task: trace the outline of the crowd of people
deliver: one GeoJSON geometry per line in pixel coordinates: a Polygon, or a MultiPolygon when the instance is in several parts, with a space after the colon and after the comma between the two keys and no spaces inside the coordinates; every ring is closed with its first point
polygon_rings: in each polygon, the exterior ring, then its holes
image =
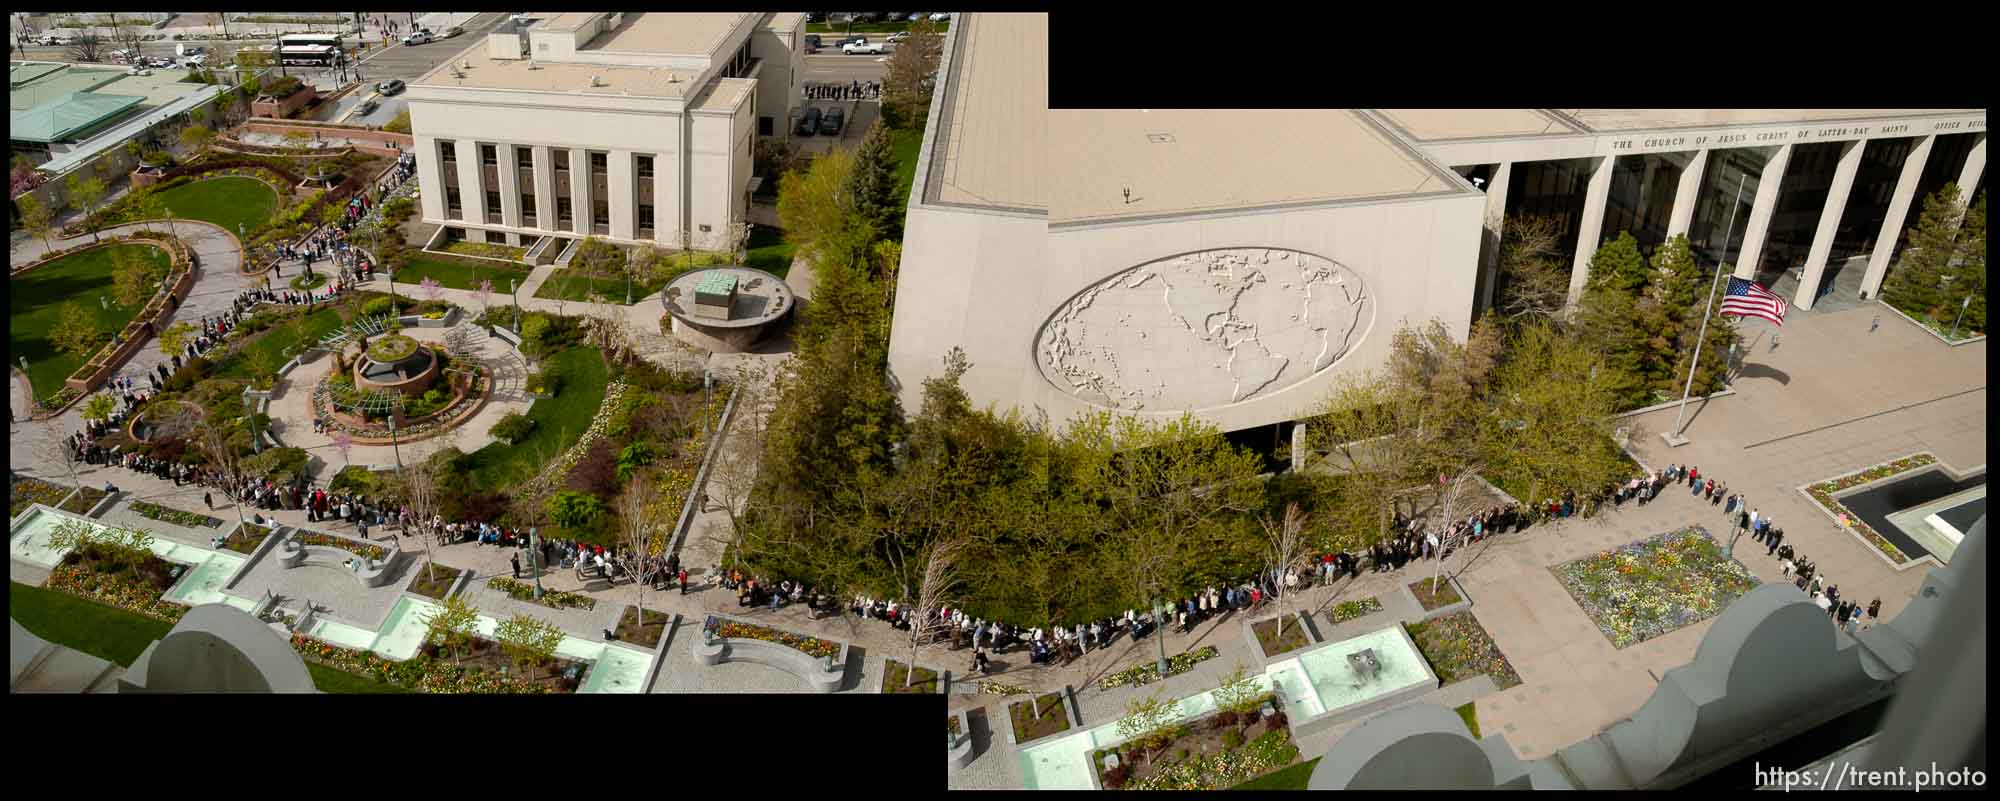
{"type": "Polygon", "coordinates": [[[881,95],[881,86],[879,82],[850,81],[845,83],[806,82],[801,86],[808,100],[870,100],[879,99],[881,95]]]}

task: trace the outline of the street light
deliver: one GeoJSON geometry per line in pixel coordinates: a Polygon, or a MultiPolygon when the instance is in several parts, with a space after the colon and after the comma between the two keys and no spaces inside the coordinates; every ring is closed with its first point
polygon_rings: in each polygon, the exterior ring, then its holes
{"type": "Polygon", "coordinates": [[[395,279],[394,276],[394,265],[386,265],[389,282],[389,286],[392,298],[392,318],[398,316],[397,299],[394,288],[395,279]]]}
{"type": "Polygon", "coordinates": [[[1158,675],[1163,678],[1169,675],[1169,667],[1164,647],[1164,642],[1166,634],[1165,621],[1166,610],[1165,601],[1161,599],[1154,602],[1153,612],[1159,649],[1158,662],[1158,675]]]}
{"type": "Polygon", "coordinates": [[[1964,299],[1961,305],[1961,310],[1955,319],[1951,334],[1950,339],[1955,340],[1960,323],[1966,310],[1969,306],[1972,296],[1968,294],[1964,299]]]}
{"type": "Polygon", "coordinates": [[[106,297],[100,294],[100,304],[102,308],[108,311],[109,306],[108,301],[106,297]]]}
{"type": "Polygon", "coordinates": [[[520,329],[520,309],[516,287],[516,280],[509,278],[509,291],[513,301],[513,305],[516,311],[513,329],[518,336],[520,329]]]}
{"type": "Polygon", "coordinates": [[[403,464],[400,458],[400,451],[397,436],[396,418],[397,414],[397,409],[392,406],[389,411],[389,430],[391,434],[392,442],[392,450],[394,451],[397,462],[398,476],[403,472],[403,464]]]}
{"type": "Polygon", "coordinates": [[[533,591],[533,598],[538,599],[542,598],[543,591],[540,580],[542,571],[542,554],[538,542],[537,528],[530,526],[529,545],[531,552],[531,564],[534,568],[535,584],[533,591]]]}

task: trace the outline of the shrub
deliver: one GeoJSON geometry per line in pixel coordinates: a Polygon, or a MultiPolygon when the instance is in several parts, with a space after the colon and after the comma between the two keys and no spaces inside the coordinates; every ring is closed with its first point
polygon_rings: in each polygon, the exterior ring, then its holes
{"type": "Polygon", "coordinates": [[[532,431],[536,422],[525,415],[515,412],[506,415],[494,425],[490,431],[491,435],[510,444],[516,444],[524,440],[532,431]]]}
{"type": "Polygon", "coordinates": [[[392,298],[384,296],[371,299],[362,305],[361,314],[365,317],[387,316],[390,312],[392,307],[392,298]]]}
{"type": "Polygon", "coordinates": [[[619,473],[614,453],[614,448],[610,440],[600,438],[591,446],[572,468],[567,481],[569,487],[598,496],[611,497],[616,495],[620,485],[619,473]]]}
{"type": "Polygon", "coordinates": [[[309,458],[303,449],[295,447],[285,447],[266,450],[244,461],[243,468],[250,476],[267,478],[280,485],[288,485],[304,474],[309,458]]]}
{"type": "Polygon", "coordinates": [[[657,456],[651,446],[643,442],[634,442],[621,449],[616,459],[616,472],[619,483],[628,482],[633,474],[643,467],[652,463],[657,456]]]}
{"type": "Polygon", "coordinates": [[[207,378],[214,370],[212,363],[203,356],[196,356],[183,362],[182,367],[171,375],[163,386],[165,392],[180,392],[189,390],[197,383],[207,378]]]}
{"type": "Polygon", "coordinates": [[[564,382],[561,371],[550,368],[544,368],[531,372],[525,381],[525,386],[528,391],[533,393],[553,396],[559,391],[564,382]]]}
{"type": "Polygon", "coordinates": [[[1223,734],[1222,741],[1225,748],[1230,749],[1241,747],[1244,742],[1244,736],[1240,731],[1232,729],[1223,734]]]}
{"type": "Polygon", "coordinates": [[[563,490],[554,494],[545,505],[550,518],[557,524],[569,528],[586,528],[597,522],[604,512],[604,505],[596,496],[571,490],[563,490]]]}

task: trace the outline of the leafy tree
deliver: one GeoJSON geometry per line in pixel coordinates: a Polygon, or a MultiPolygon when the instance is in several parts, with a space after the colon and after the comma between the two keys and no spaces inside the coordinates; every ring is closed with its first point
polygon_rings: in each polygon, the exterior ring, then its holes
{"type": "Polygon", "coordinates": [[[816,158],[806,170],[789,172],[780,178],[778,210],[786,237],[815,266],[834,257],[851,261],[864,245],[873,241],[872,232],[863,230],[853,217],[856,202],[852,192],[848,191],[849,179],[855,168],[855,158],[849,151],[836,149],[816,158]]]}
{"type": "Polygon", "coordinates": [[[1212,695],[1212,699],[1219,710],[1241,714],[1252,712],[1262,704],[1262,700],[1267,693],[1248,672],[1247,668],[1240,661],[1222,681],[1212,695]]]}
{"type": "Polygon", "coordinates": [[[455,663],[460,659],[459,646],[469,643],[477,631],[478,610],[463,592],[443,600],[423,621],[427,628],[427,639],[451,651],[455,663]]]}
{"type": "Polygon", "coordinates": [[[1137,742],[1147,749],[1161,748],[1180,735],[1182,727],[1177,722],[1179,711],[1175,700],[1162,699],[1159,691],[1155,690],[1151,695],[1141,698],[1135,698],[1127,702],[1126,716],[1116,723],[1119,736],[1137,742]]]}
{"type": "Polygon", "coordinates": [[[602,516],[604,509],[602,501],[594,495],[572,490],[563,490],[554,494],[546,503],[546,509],[549,516],[556,524],[569,528],[586,528],[596,523],[602,516]]]}
{"type": "Polygon", "coordinates": [[[1656,306],[1649,304],[1642,310],[1640,302],[1635,296],[1609,287],[1602,287],[1584,292],[1570,323],[1570,332],[1579,340],[1591,344],[1604,360],[1606,371],[1599,376],[1616,398],[1616,409],[1630,409],[1647,405],[1657,381],[1670,373],[1671,365],[1661,359],[1661,351],[1652,347],[1653,336],[1647,328],[1665,324],[1656,306]],[[1642,319],[1644,315],[1658,319],[1642,319]]]}
{"type": "Polygon", "coordinates": [[[183,129],[179,135],[180,142],[192,151],[198,152],[205,149],[213,142],[217,135],[211,128],[196,124],[183,129]]]}
{"type": "Polygon", "coordinates": [[[167,207],[159,193],[151,191],[146,191],[132,201],[132,211],[139,219],[147,224],[148,230],[153,230],[151,222],[166,218],[169,212],[167,207]]]}
{"type": "Polygon", "coordinates": [[[102,179],[94,177],[87,178],[79,173],[71,176],[66,183],[69,198],[79,206],[86,216],[84,222],[93,236],[93,242],[99,241],[98,231],[102,223],[93,213],[106,194],[106,185],[102,179]]]}
{"type": "Polygon", "coordinates": [[[1504,473],[1527,480],[1529,487],[1526,502],[1570,491],[1587,498],[1625,475],[1626,466],[1611,436],[1617,402],[1615,372],[1589,342],[1547,324],[1534,324],[1516,334],[1496,375],[1493,413],[1485,418],[1483,439],[1489,444],[1488,460],[1504,473]]]}
{"type": "Polygon", "coordinates": [[[73,300],[64,303],[58,308],[56,324],[51,328],[50,340],[57,350],[86,362],[102,340],[103,334],[95,317],[86,311],[80,303],[73,300]]]}
{"type": "Polygon", "coordinates": [[[1561,314],[1567,304],[1571,266],[1562,257],[1567,235],[1566,223],[1555,217],[1515,217],[1506,219],[1496,271],[1495,308],[1511,320],[1535,316],[1550,317],[1561,314]]]}
{"type": "Polygon", "coordinates": [[[882,238],[897,240],[904,209],[899,202],[901,194],[895,180],[896,165],[887,128],[878,121],[869,130],[855,154],[853,166],[848,176],[846,191],[853,199],[853,212],[882,238]]]}
{"type": "Polygon", "coordinates": [[[559,627],[549,622],[528,616],[518,614],[496,624],[495,636],[516,667],[532,675],[526,668],[549,663],[553,660],[565,635],[559,627]]]}
{"type": "MultiPolygon", "coordinates": [[[[1621,231],[1616,238],[1602,244],[1590,260],[1586,288],[1610,287],[1627,293],[1636,292],[1648,284],[1647,267],[1636,240],[1629,231],[1621,231]]],[[[1656,255],[1655,261],[1656,265],[1660,262],[1656,255]]]]}
{"type": "Polygon", "coordinates": [[[134,307],[144,304],[151,296],[158,285],[159,270],[149,251],[127,247],[113,248],[111,256],[113,267],[113,296],[120,306],[134,307]]]}
{"type": "Polygon", "coordinates": [[[15,199],[15,204],[21,215],[23,228],[36,237],[41,239],[48,250],[54,250],[53,239],[57,231],[55,212],[50,206],[38,200],[33,195],[23,194],[15,199]]]}
{"type": "Polygon", "coordinates": [[[892,127],[899,129],[921,129],[926,123],[943,45],[937,25],[926,17],[910,25],[908,29],[909,36],[890,54],[883,89],[882,117],[892,127]]]}
{"type": "Polygon", "coordinates": [[[116,402],[109,393],[101,392],[93,395],[81,405],[81,410],[83,418],[88,421],[101,423],[110,419],[116,408],[116,402]]]}

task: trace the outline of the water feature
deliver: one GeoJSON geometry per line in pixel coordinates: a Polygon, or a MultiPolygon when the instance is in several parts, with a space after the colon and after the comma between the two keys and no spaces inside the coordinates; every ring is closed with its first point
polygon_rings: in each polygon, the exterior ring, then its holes
{"type": "MultiPolygon", "coordinates": [[[[1118,732],[1117,720],[1095,728],[1053,739],[1021,750],[1018,757],[1025,786],[1029,789],[1053,789],[1082,790],[1094,789],[1093,777],[1094,768],[1090,763],[1090,752],[1125,740],[1118,732]]],[[[1214,698],[1215,689],[1176,701],[1176,719],[1180,721],[1192,720],[1215,712],[1217,708],[1214,698]]],[[[1269,675],[1255,675],[1250,678],[1263,690],[1271,690],[1273,686],[1269,675]]]]}
{"type": "Polygon", "coordinates": [[[1422,654],[1406,639],[1399,625],[1331,644],[1300,655],[1298,663],[1310,680],[1320,703],[1327,712],[1337,713],[1346,708],[1369,702],[1388,694],[1428,684],[1434,688],[1437,680],[1429,673],[1422,654]],[[1349,656],[1371,650],[1380,669],[1373,677],[1364,678],[1357,674],[1350,662],[1349,656]]]}
{"type": "Polygon", "coordinates": [[[43,509],[36,509],[31,511],[18,523],[13,526],[10,538],[10,556],[46,569],[52,569],[59,563],[64,551],[51,548],[48,544],[49,535],[66,517],[43,509]]]}
{"type": "MultiPolygon", "coordinates": [[[[391,609],[378,634],[326,620],[328,636],[322,636],[318,622],[306,633],[344,647],[369,649],[386,658],[399,661],[414,658],[427,635],[427,619],[440,607],[435,603],[405,596],[391,609]],[[345,636],[347,643],[334,638],[345,636]]],[[[555,651],[559,657],[593,663],[578,693],[638,693],[654,658],[651,654],[620,646],[586,640],[566,635],[555,651]]],[[[479,615],[473,627],[479,636],[495,640],[499,621],[492,616],[479,615]]]]}
{"type": "Polygon", "coordinates": [[[375,631],[361,628],[316,616],[303,633],[315,638],[341,647],[358,650],[367,650],[375,641],[377,636],[375,631]]]}
{"type": "Polygon", "coordinates": [[[579,693],[604,693],[635,694],[645,691],[644,683],[654,658],[652,654],[613,644],[603,644],[601,653],[590,670],[579,693]]]}
{"type": "Polygon", "coordinates": [[[380,634],[369,647],[383,657],[394,660],[406,660],[415,656],[426,635],[427,625],[425,621],[438,608],[436,604],[404,596],[392,609],[379,630],[380,634]]]}
{"type": "MultiPolygon", "coordinates": [[[[196,567],[185,575],[166,593],[161,597],[165,600],[189,606],[221,602],[227,603],[233,598],[224,594],[221,589],[248,559],[231,552],[203,552],[196,567]]],[[[188,555],[178,549],[174,549],[175,554],[188,555]]]]}

